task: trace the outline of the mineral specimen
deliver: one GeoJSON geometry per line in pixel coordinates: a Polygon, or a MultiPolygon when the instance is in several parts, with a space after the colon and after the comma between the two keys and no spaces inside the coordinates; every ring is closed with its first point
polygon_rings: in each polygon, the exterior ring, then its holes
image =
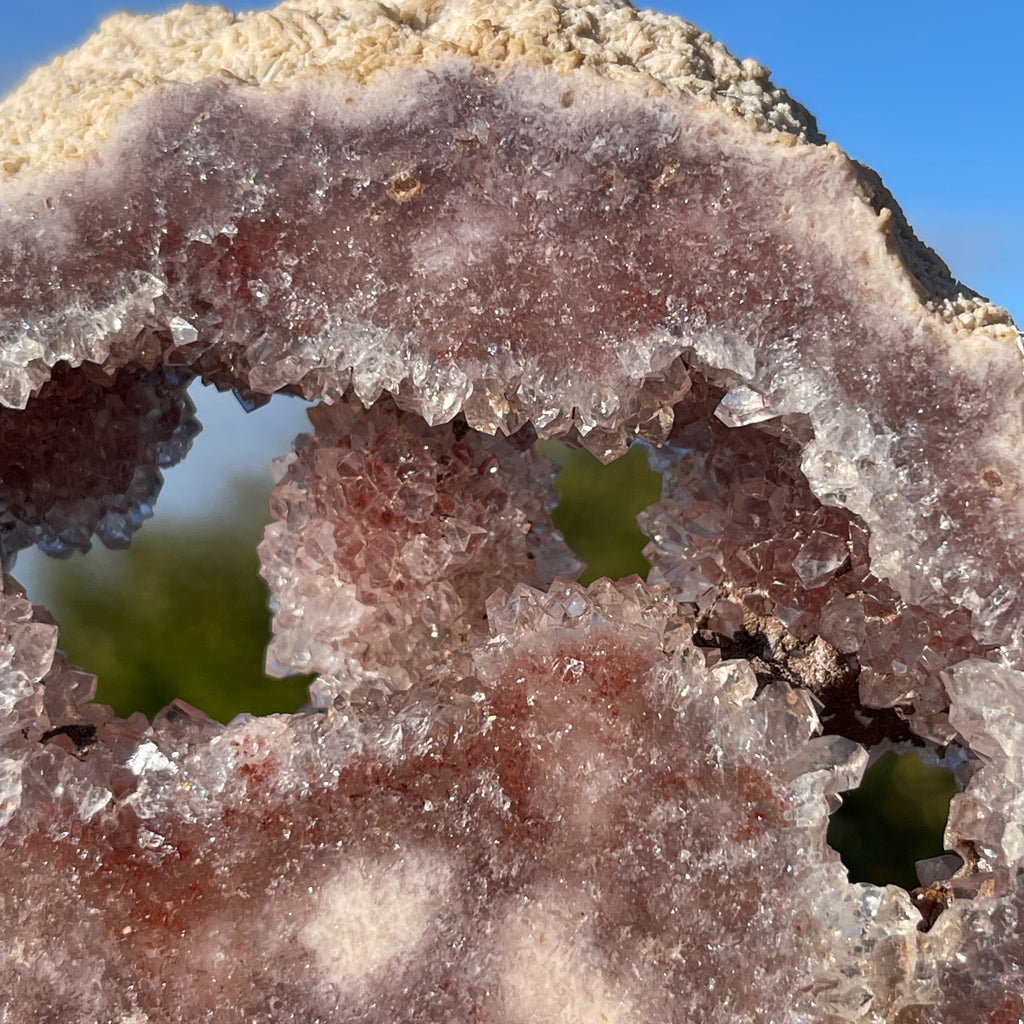
{"type": "Polygon", "coordinates": [[[193,375],[162,367],[138,373],[119,371],[114,379],[90,363],[76,371],[61,364],[22,411],[0,408],[0,449],[3,453],[3,476],[0,480],[0,557],[12,561],[17,552],[36,544],[56,556],[89,549],[94,534],[110,547],[127,547],[132,534],[150,514],[162,482],[159,470],[175,464],[186,452],[199,427],[185,389],[193,375]]]}
{"type": "Polygon", "coordinates": [[[3,859],[0,1021],[710,1022],[1005,1022],[1023,1016],[1024,656],[1021,357],[1011,318],[959,284],[915,236],[879,179],[819,136],[812,118],[751,61],[739,62],[689,24],[610,0],[434,0],[413,4],[299,0],[259,15],[190,6],[157,18],[112,17],[84,48],[39,71],[0,107],[0,542],[5,558],[36,542],[55,553],[129,540],[195,428],[183,387],[195,376],[257,404],[279,390],[322,401],[279,472],[261,558],[275,610],[270,669],[318,672],[308,712],[218,724],[183,703],[123,721],[92,700],[95,681],[56,651],[57,627],[4,569],[0,599],[0,843],[3,859]],[[922,865],[922,892],[851,883],[824,838],[828,814],[877,748],[912,740],[956,764],[963,780],[945,839],[958,856],[922,865]],[[662,500],[644,514],[651,578],[574,584],[575,561],[550,522],[552,468],[532,449],[536,437],[563,437],[609,459],[642,442],[666,479],[662,500]]]}

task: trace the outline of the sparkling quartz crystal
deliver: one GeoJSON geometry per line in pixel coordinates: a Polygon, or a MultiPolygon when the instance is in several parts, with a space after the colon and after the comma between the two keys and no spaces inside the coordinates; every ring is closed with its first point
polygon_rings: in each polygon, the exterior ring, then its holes
{"type": "Polygon", "coordinates": [[[879,179],[819,136],[812,118],[751,61],[738,61],[691,25],[616,2],[299,0],[256,15],[190,5],[156,18],[112,17],[82,49],[39,71],[0,106],[0,844],[3,853],[0,1021],[547,1022],[1005,1023],[1022,1015],[1024,637],[1020,353],[1011,318],[959,284],[914,234],[879,179]],[[316,672],[308,711],[218,724],[184,703],[123,721],[93,699],[96,681],[57,651],[57,626],[8,574],[14,553],[34,543],[55,554],[129,541],[196,429],[183,387],[196,376],[257,406],[280,390],[322,402],[278,472],[261,560],[275,610],[270,670],[316,672]],[[869,746],[910,742],[955,765],[962,782],[947,828],[948,857],[923,864],[921,892],[852,883],[824,839],[828,815],[866,767],[869,746]],[[650,579],[573,584],[578,565],[551,524],[553,467],[532,447],[536,437],[563,437],[609,460],[639,439],[664,477],[663,498],[643,514],[650,579]]]}
{"type": "Polygon", "coordinates": [[[26,1015],[57,1011],[70,1020],[144,1011],[150,1019],[198,1020],[228,1003],[242,1019],[272,1020],[297,1012],[332,1020],[733,1020],[745,991],[779,1019],[839,1019],[868,997],[862,980],[836,983],[833,966],[869,941],[896,957],[913,944],[918,916],[904,891],[848,885],[837,855],[824,845],[830,797],[863,767],[862,751],[849,740],[823,747],[810,695],[780,684],[755,701],[756,678],[746,662],[724,662],[708,670],[667,598],[628,581],[619,585],[559,586],[546,593],[524,587],[494,601],[493,618],[504,630],[466,650],[474,674],[398,695],[380,708],[337,709],[325,716],[241,718],[228,727],[212,727],[171,706],[121,767],[117,793],[93,791],[91,757],[36,740],[32,772],[54,779],[62,832],[39,802],[23,808],[7,827],[4,911],[27,941],[15,958],[31,958],[32,971],[5,976],[6,997],[26,1015]],[[45,902],[31,899],[38,863],[50,864],[54,888],[45,902]],[[838,901],[830,914],[813,915],[802,895],[809,889],[838,901]],[[762,934],[773,956],[750,956],[762,934]]]}
{"type": "Polygon", "coordinates": [[[132,534],[150,514],[163,480],[159,469],[173,466],[184,455],[199,428],[191,402],[184,390],[192,374],[164,368],[134,373],[122,369],[113,379],[89,363],[80,370],[58,369],[22,412],[0,407],[0,446],[4,461],[0,490],[0,555],[6,560],[36,543],[55,556],[89,549],[94,534],[110,547],[127,547],[132,534]]]}
{"type": "Polygon", "coordinates": [[[270,500],[274,518],[260,550],[276,613],[267,664],[271,673],[318,672],[314,698],[319,705],[361,691],[402,689],[440,673],[449,676],[469,638],[486,632],[486,600],[496,589],[521,583],[550,583],[556,573],[577,573],[580,566],[550,522],[555,466],[532,448],[532,430],[510,440],[472,432],[461,420],[431,429],[417,416],[398,413],[390,402],[380,402],[368,413],[356,401],[316,407],[310,415],[317,432],[299,441],[294,452],[277,463],[279,482],[270,500]]]}

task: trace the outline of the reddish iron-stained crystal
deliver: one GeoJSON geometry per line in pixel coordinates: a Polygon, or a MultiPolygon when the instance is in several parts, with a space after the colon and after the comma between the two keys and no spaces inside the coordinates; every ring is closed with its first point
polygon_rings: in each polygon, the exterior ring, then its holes
{"type": "Polygon", "coordinates": [[[301,0],[246,17],[191,5],[156,18],[113,17],[82,49],[39,71],[0,106],[0,845],[0,1017],[5,1021],[440,1021],[514,1024],[1005,1021],[1020,1015],[1024,654],[1021,357],[1011,318],[959,284],[914,234],[879,179],[819,136],[812,118],[751,61],[737,61],[690,24],[611,1],[439,0],[391,5],[301,0]],[[320,401],[307,434],[281,462],[261,559],[275,606],[272,670],[318,672],[308,712],[220,724],[182,703],[125,721],[92,700],[95,680],[56,651],[57,627],[9,575],[9,555],[37,542],[53,553],[128,542],[196,428],[184,387],[194,376],[256,404],[281,391],[320,401]],[[957,766],[966,788],[954,801],[945,843],[961,856],[921,865],[922,892],[851,883],[824,838],[829,813],[866,767],[869,745],[913,741],[957,766]],[[643,515],[651,578],[576,585],[576,562],[551,524],[552,468],[533,448],[535,438],[563,437],[608,461],[639,439],[665,478],[663,498],[643,515]]]}

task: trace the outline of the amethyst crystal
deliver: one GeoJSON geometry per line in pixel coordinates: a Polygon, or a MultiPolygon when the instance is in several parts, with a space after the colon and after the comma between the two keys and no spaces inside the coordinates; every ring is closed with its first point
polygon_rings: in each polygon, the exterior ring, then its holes
{"type": "Polygon", "coordinates": [[[812,118],[751,61],[738,62],[690,24],[613,1],[455,0],[408,4],[297,0],[247,17],[192,5],[156,18],[112,17],[82,49],[39,71],[0,106],[0,538],[5,556],[36,542],[53,552],[127,542],[195,428],[183,387],[193,376],[259,401],[281,391],[323,401],[279,472],[261,558],[276,610],[271,669],[318,672],[308,713],[216,723],[178,701],[155,718],[121,720],[92,700],[95,681],[56,652],[56,626],[5,571],[0,596],[0,846],[4,852],[0,1016],[5,1021],[612,1022],[1005,1022],[1022,1016],[1024,660],[1021,357],[1011,318],[959,284],[913,233],[880,179],[821,138],[812,118]],[[857,784],[872,747],[912,740],[939,754],[955,749],[965,789],[954,801],[945,843],[961,856],[922,866],[922,893],[850,883],[824,835],[838,793],[857,784]],[[611,460],[638,439],[666,478],[662,499],[644,515],[651,579],[574,584],[577,564],[550,522],[552,470],[532,443],[557,436],[611,460]]]}

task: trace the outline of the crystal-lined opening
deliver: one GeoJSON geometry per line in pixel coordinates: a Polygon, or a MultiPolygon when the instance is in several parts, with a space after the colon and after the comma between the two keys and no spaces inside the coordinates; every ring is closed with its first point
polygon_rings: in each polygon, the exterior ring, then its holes
{"type": "Polygon", "coordinates": [[[858,788],[841,794],[843,804],[831,817],[828,834],[829,845],[839,853],[848,871],[851,882],[870,882],[877,885],[896,884],[910,891],[931,881],[922,879],[917,868],[917,861],[930,861],[944,855],[943,836],[949,816],[950,800],[960,790],[953,774],[948,768],[927,765],[913,751],[900,754],[891,751],[878,758],[866,772],[858,788]]]}
{"type": "MultiPolygon", "coordinates": [[[[10,542],[120,540],[145,512],[154,456],[143,374],[195,375],[257,403],[281,391],[321,400],[308,435],[279,464],[260,564],[274,603],[273,672],[316,671],[312,711],[215,723],[182,703],[122,721],[93,699],[93,681],[55,650],[57,629],[5,573],[0,594],[0,818],[6,866],[0,906],[15,952],[0,960],[0,988],[25,1017],[197,1021],[228,1004],[247,1019],[552,1021],[890,1021],[1000,1019],[1020,1005],[1021,863],[1020,764],[1024,650],[1020,358],[1009,317],[959,286],[912,233],[880,181],[819,138],[810,119],[751,62],[737,62],[691,27],[610,1],[359,5],[296,0],[263,17],[189,7],[156,21],[110,20],[97,43],[36,77],[0,117],[11,151],[0,154],[0,401],[21,409],[86,366],[101,400],[81,400],[116,487],[63,465],[79,494],[54,518],[32,443],[0,447],[12,486],[2,530],[10,542]],[[830,809],[860,782],[873,744],[914,738],[963,755],[946,834],[957,858],[927,858],[925,895],[851,881],[825,837],[830,809]],[[655,445],[662,495],[642,516],[649,577],[574,583],[579,566],[552,522],[554,471],[534,439],[568,437],[609,461],[638,439],[655,445]]],[[[28,434],[59,434],[76,420],[25,413],[28,434]]]]}
{"type": "MultiPolygon", "coordinates": [[[[265,648],[271,631],[266,586],[260,578],[256,549],[269,518],[270,460],[286,450],[304,420],[302,404],[281,397],[265,410],[244,412],[230,395],[219,395],[194,383],[186,400],[190,411],[194,400],[207,425],[193,443],[200,422],[192,416],[187,435],[175,453],[180,462],[162,458],[160,475],[153,478],[142,531],[128,535],[97,529],[101,545],[83,532],[40,537],[39,550],[21,551],[16,570],[34,599],[44,602],[60,623],[59,644],[71,661],[98,675],[96,699],[126,719],[139,710],[150,718],[174,700],[183,700],[224,723],[241,713],[296,712],[308,699],[308,679],[273,680],[264,674],[265,648]]],[[[116,418],[83,402],[82,415],[90,415],[92,431],[69,431],[66,415],[45,410],[55,437],[32,436],[38,465],[60,466],[72,459],[83,478],[100,479],[117,460],[102,441],[103,421],[116,418]],[[66,442],[82,437],[80,451],[66,442]]],[[[36,496],[40,523],[51,523],[54,514],[36,496]]],[[[81,393],[78,385],[65,388],[62,401],[72,404],[81,393]]],[[[156,418],[146,407],[137,422],[144,428],[156,418]]],[[[121,401],[121,391],[115,388],[109,401],[121,401]]],[[[23,431],[33,423],[31,403],[23,431]]],[[[42,495],[43,473],[34,474],[42,495]]],[[[126,499],[107,498],[113,508],[126,499]]],[[[23,506],[8,504],[9,515],[23,506]]]]}

